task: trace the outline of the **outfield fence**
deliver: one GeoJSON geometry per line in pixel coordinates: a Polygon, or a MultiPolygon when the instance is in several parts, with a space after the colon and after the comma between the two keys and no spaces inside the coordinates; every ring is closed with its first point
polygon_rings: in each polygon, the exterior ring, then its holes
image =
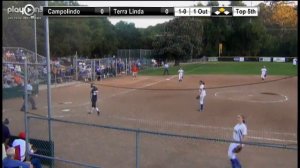
{"type": "Polygon", "coordinates": [[[273,56],[275,57],[265,56],[230,56],[212,57],[205,57],[205,56],[199,59],[193,59],[187,62],[191,63],[190,62],[196,63],[199,62],[218,62],[216,61],[225,62],[294,62],[292,61],[296,58],[292,57],[281,57],[273,56]]]}

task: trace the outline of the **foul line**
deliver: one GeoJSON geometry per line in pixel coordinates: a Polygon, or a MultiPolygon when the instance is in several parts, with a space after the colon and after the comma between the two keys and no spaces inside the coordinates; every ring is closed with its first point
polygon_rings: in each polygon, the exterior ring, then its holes
{"type": "MultiPolygon", "coordinates": [[[[173,121],[154,121],[142,119],[139,119],[127,117],[116,116],[110,115],[106,115],[110,118],[113,118],[126,120],[137,121],[153,124],[158,123],[163,123],[171,125],[173,124],[174,125],[179,126],[194,127],[205,128],[221,130],[227,130],[231,131],[234,129],[226,127],[221,127],[205,125],[191,124],[185,123],[181,123],[173,121]]],[[[294,133],[288,133],[276,132],[268,131],[267,133],[273,134],[284,135],[296,136],[296,134],[294,133]]],[[[247,131],[254,132],[259,132],[254,130],[249,130],[247,131]]]]}
{"type": "MultiPolygon", "coordinates": [[[[132,92],[136,91],[136,90],[145,88],[151,86],[155,85],[166,80],[166,79],[164,79],[151,83],[147,84],[143,86],[135,88],[132,88],[129,90],[114,94],[110,96],[103,99],[104,100],[120,95],[126,94],[132,92]]],[[[168,79],[172,79],[176,77],[175,75],[169,78],[166,78],[168,79]]]]}
{"type": "MultiPolygon", "coordinates": [[[[162,124],[160,123],[163,123],[163,125],[170,125],[186,127],[195,127],[209,129],[221,130],[232,131],[232,128],[225,127],[221,127],[205,125],[192,124],[175,122],[176,121],[162,121],[154,120],[156,121],[150,120],[141,119],[135,118],[125,117],[113,115],[105,115],[106,118],[110,118],[122,120],[133,121],[142,123],[146,124],[159,125],[161,126],[162,124]]],[[[251,139],[262,140],[272,141],[283,142],[287,142],[296,143],[297,145],[297,140],[280,139],[276,138],[270,138],[254,136],[246,136],[251,139]]],[[[265,133],[277,135],[286,135],[295,137],[298,136],[294,133],[286,133],[269,131],[267,132],[265,132],[265,133]]],[[[66,115],[55,115],[51,117],[56,118],[61,118],[71,116],[77,116],[73,114],[66,115]]],[[[259,131],[252,130],[248,130],[248,132],[259,133],[259,131]]],[[[102,115],[99,117],[103,118],[104,117],[103,112],[102,115]]],[[[48,117],[48,115],[44,116],[47,117],[48,117]]]]}
{"type": "Polygon", "coordinates": [[[282,142],[286,142],[297,143],[297,141],[293,140],[285,140],[273,138],[265,138],[253,136],[246,136],[251,139],[264,140],[275,141],[282,142]]]}

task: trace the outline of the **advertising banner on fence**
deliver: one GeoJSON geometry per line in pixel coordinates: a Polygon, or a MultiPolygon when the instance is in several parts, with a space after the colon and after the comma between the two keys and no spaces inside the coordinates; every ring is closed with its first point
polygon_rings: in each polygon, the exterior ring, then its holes
{"type": "Polygon", "coordinates": [[[271,62],[271,57],[259,57],[259,61],[262,62],[271,62]]]}
{"type": "Polygon", "coordinates": [[[239,62],[244,62],[244,57],[234,57],[234,61],[239,62]]]}
{"type": "Polygon", "coordinates": [[[218,61],[218,57],[208,57],[208,61],[210,62],[214,62],[218,61]]]}
{"type": "Polygon", "coordinates": [[[285,62],[285,57],[273,57],[273,62],[285,62]]]}

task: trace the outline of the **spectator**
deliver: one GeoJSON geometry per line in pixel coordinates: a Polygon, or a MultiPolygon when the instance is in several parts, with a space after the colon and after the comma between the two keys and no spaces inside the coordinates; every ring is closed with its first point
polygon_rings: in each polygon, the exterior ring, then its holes
{"type": "Polygon", "coordinates": [[[45,65],[43,68],[43,75],[46,76],[47,76],[47,67],[45,65]]]}
{"type": "MultiPolygon", "coordinates": [[[[26,140],[26,134],[24,132],[20,132],[19,135],[19,139],[15,139],[13,142],[12,146],[15,147],[20,146],[20,157],[22,162],[26,160],[25,155],[26,157],[26,143],[25,138],[26,140]]],[[[35,157],[31,157],[31,164],[32,164],[34,168],[39,168],[43,167],[41,165],[40,159],[39,159],[35,157]]],[[[32,145],[30,144],[28,144],[29,150],[29,154],[32,154],[36,152],[35,150],[34,152],[32,145]]],[[[28,160],[30,159],[28,158],[27,158],[28,160]]]]}
{"type": "Polygon", "coordinates": [[[14,79],[17,86],[21,86],[23,83],[23,81],[19,74],[18,75],[15,71],[14,74],[14,79]]]}
{"type": "Polygon", "coordinates": [[[10,135],[11,137],[10,131],[7,125],[9,124],[9,120],[7,118],[3,121],[2,126],[2,142],[5,146],[5,150],[6,149],[9,147],[9,143],[10,135]]]}
{"type": "Polygon", "coordinates": [[[12,77],[11,73],[6,73],[4,76],[4,81],[9,81],[11,83],[13,79],[12,80],[13,76],[12,77]]]}
{"type": "Polygon", "coordinates": [[[26,145],[26,141],[24,139],[26,138],[26,134],[24,132],[20,132],[19,135],[19,139],[15,139],[12,144],[12,147],[15,147],[20,146],[20,157],[22,162],[25,161],[26,145]]]}
{"type": "Polygon", "coordinates": [[[21,73],[21,66],[19,65],[15,65],[15,68],[16,72],[21,73]]]}
{"type": "Polygon", "coordinates": [[[2,143],[2,160],[6,158],[7,157],[6,152],[5,145],[6,144],[2,143]]]}
{"type": "Polygon", "coordinates": [[[71,64],[70,70],[71,76],[74,75],[75,71],[75,69],[71,64]]]}
{"type": "Polygon", "coordinates": [[[4,83],[3,88],[11,88],[11,85],[9,84],[10,82],[5,80],[4,83]]]}
{"type": "Polygon", "coordinates": [[[6,152],[7,157],[3,159],[2,164],[3,162],[3,168],[14,168],[18,167],[27,168],[33,168],[33,165],[27,162],[17,161],[19,160],[14,160],[15,153],[15,149],[13,148],[8,148],[6,152]]]}
{"type": "Polygon", "coordinates": [[[89,65],[86,70],[87,72],[87,81],[90,81],[88,80],[92,81],[92,69],[89,65]]]}
{"type": "Polygon", "coordinates": [[[22,62],[22,53],[20,49],[19,48],[16,52],[16,59],[18,62],[22,62]]]}
{"type": "Polygon", "coordinates": [[[100,66],[97,66],[96,71],[95,69],[96,72],[98,82],[101,78],[101,71],[100,66]]]}

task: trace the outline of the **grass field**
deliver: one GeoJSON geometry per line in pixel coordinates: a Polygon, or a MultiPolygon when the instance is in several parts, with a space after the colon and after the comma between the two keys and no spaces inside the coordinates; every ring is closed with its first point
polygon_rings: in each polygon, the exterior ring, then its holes
{"type": "MultiPolygon", "coordinates": [[[[276,75],[293,76],[297,76],[297,66],[292,65],[292,63],[284,63],[264,62],[205,62],[207,63],[187,64],[183,64],[179,65],[184,69],[184,74],[188,75],[205,74],[229,74],[246,75],[244,74],[251,75],[256,75],[260,74],[260,72],[261,68],[265,65],[268,71],[268,75],[276,75]]],[[[163,68],[158,68],[160,69],[151,69],[142,71],[138,74],[143,75],[162,75],[163,73],[163,68]]],[[[177,70],[178,72],[179,67],[175,67],[171,66],[169,70],[170,75],[174,75],[178,74],[177,70]]]]}

